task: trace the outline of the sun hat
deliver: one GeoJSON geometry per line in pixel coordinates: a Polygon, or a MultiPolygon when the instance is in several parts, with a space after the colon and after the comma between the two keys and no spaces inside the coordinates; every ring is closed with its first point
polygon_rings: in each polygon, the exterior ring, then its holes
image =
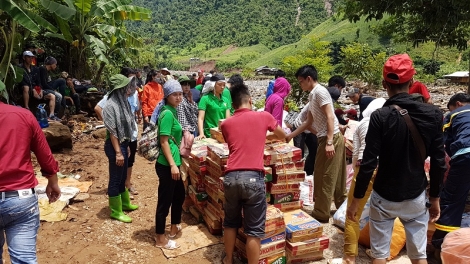
{"type": "Polygon", "coordinates": [[[24,51],[23,54],[23,56],[34,57],[36,56],[30,51],[24,51]]]}
{"type": "Polygon", "coordinates": [[[385,81],[394,84],[400,84],[405,83],[411,80],[416,73],[416,72],[413,66],[413,62],[408,54],[399,54],[390,57],[385,63],[383,69],[383,77],[385,81]]]}
{"type": "Polygon", "coordinates": [[[110,83],[113,89],[109,92],[111,93],[116,90],[122,88],[126,86],[130,83],[131,78],[129,78],[121,74],[115,74],[109,78],[110,83]]]}
{"type": "Polygon", "coordinates": [[[168,68],[164,67],[166,68],[162,68],[160,71],[160,73],[161,73],[165,75],[171,75],[170,70],[169,72],[168,68]]]}
{"type": "Polygon", "coordinates": [[[178,92],[183,92],[181,85],[177,80],[171,79],[167,81],[166,81],[164,85],[163,86],[164,98],[166,98],[173,93],[178,92]]]}
{"type": "Polygon", "coordinates": [[[185,75],[181,75],[178,79],[178,81],[180,84],[184,82],[190,82],[190,81],[189,77],[185,75]]]}

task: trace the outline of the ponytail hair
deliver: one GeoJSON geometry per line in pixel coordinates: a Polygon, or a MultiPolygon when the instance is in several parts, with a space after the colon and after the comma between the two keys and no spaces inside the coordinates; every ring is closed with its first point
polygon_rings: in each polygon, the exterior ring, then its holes
{"type": "Polygon", "coordinates": [[[147,84],[153,80],[153,77],[157,75],[159,73],[153,69],[147,74],[147,75],[146,79],[145,84],[147,84]]]}
{"type": "Polygon", "coordinates": [[[450,98],[449,103],[448,101],[447,108],[448,108],[451,106],[456,106],[457,101],[458,102],[465,103],[470,103],[470,95],[465,93],[458,93],[456,94],[450,98]]]}

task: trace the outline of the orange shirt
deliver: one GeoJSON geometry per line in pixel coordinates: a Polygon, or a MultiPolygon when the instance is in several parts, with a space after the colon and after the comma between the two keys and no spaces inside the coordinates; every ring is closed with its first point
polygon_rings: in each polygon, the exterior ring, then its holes
{"type": "Polygon", "coordinates": [[[151,116],[154,110],[158,103],[162,100],[164,96],[163,89],[161,85],[153,81],[150,82],[144,86],[144,90],[142,96],[142,108],[143,116],[151,116]]]}

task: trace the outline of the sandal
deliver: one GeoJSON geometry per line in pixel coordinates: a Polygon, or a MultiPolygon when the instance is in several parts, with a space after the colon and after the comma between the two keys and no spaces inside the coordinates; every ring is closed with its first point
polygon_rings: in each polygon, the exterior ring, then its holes
{"type": "Polygon", "coordinates": [[[136,190],[135,189],[132,185],[129,189],[128,187],[128,191],[133,195],[138,195],[138,191],[136,190]]]}
{"type": "Polygon", "coordinates": [[[169,239],[166,245],[162,246],[158,245],[154,245],[158,248],[166,249],[168,250],[172,250],[176,249],[180,247],[180,245],[179,245],[173,240],[171,240],[169,239]]]}
{"type": "Polygon", "coordinates": [[[330,259],[326,262],[329,264],[343,264],[343,258],[336,258],[332,259],[330,259]]]}
{"type": "Polygon", "coordinates": [[[182,228],[183,227],[179,224],[176,225],[177,229],[177,233],[173,235],[168,235],[169,238],[175,238],[178,234],[179,233],[181,232],[182,228]]]}

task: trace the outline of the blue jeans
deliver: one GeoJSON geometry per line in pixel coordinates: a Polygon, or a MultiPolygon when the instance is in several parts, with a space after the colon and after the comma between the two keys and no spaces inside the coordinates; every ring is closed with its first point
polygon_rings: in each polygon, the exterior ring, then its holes
{"type": "Polygon", "coordinates": [[[8,250],[12,264],[29,263],[27,264],[37,263],[36,250],[36,244],[37,234],[39,227],[39,212],[37,196],[34,194],[25,198],[14,197],[2,199],[0,196],[0,263],[2,263],[2,258],[3,246],[5,242],[5,235],[8,246],[8,250]]]}
{"type": "Polygon", "coordinates": [[[124,162],[123,166],[116,166],[116,153],[113,147],[110,139],[107,139],[105,143],[104,149],[109,161],[109,172],[108,193],[109,197],[114,197],[125,191],[125,182],[127,177],[128,161],[128,148],[129,142],[127,141],[121,143],[120,146],[122,154],[124,157],[124,162]]]}
{"type": "Polygon", "coordinates": [[[60,96],[59,100],[57,100],[61,107],[65,108],[66,106],[65,94],[66,84],[66,80],[62,78],[59,78],[48,83],[48,84],[54,91],[58,91],[60,95],[60,96]]]}

